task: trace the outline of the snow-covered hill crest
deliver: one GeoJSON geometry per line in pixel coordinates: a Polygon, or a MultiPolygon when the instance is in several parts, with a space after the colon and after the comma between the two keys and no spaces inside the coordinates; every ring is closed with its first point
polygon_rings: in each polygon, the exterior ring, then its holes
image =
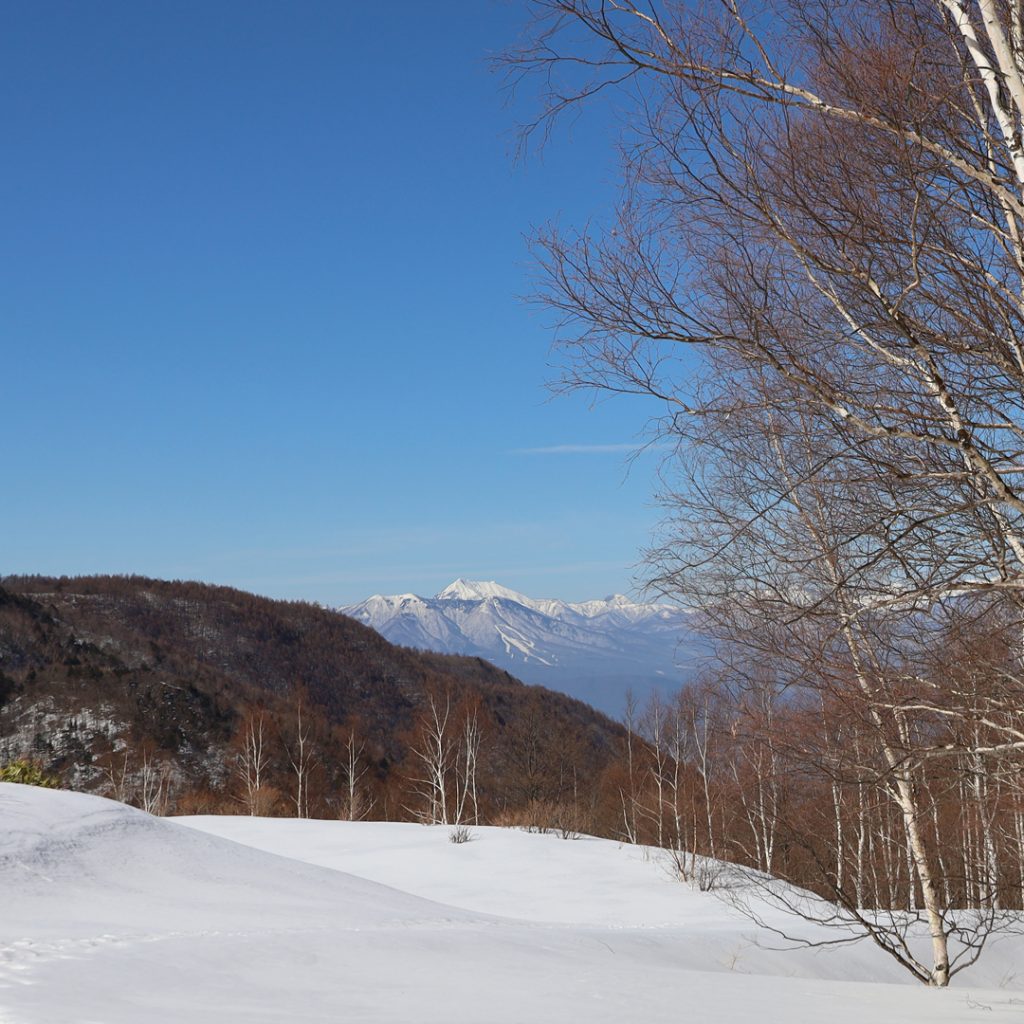
{"type": "Polygon", "coordinates": [[[472,581],[459,578],[430,598],[409,593],[390,596],[377,595],[338,610],[374,628],[392,642],[419,649],[484,657],[528,682],[542,684],[571,694],[615,715],[621,713],[627,689],[642,697],[651,690],[670,692],[688,677],[703,650],[689,614],[668,603],[637,603],[620,594],[579,603],[531,598],[493,581],[472,581]]]}
{"type": "MultiPolygon", "coordinates": [[[[865,1024],[1006,1024],[1020,1020],[1020,936],[990,944],[967,982],[984,988],[926,991],[872,944],[780,949],[726,902],[674,880],[655,851],[584,837],[578,840],[477,826],[469,843],[451,844],[448,827],[401,823],[214,817],[161,820],[99,797],[0,783],[0,1020],[7,1024],[231,1024],[356,1021],[368,1024],[553,1024],[562,1022],[672,1024],[688,1019],[726,1024],[865,1024]]],[[[785,920],[806,941],[835,938],[835,931],[785,920]]]]}

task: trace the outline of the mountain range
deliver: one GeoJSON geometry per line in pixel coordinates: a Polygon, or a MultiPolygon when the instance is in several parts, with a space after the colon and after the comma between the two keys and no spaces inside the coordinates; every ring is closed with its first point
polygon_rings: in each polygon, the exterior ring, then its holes
{"type": "Polygon", "coordinates": [[[494,582],[471,581],[459,578],[431,598],[408,593],[389,596],[375,595],[362,602],[337,609],[378,631],[391,642],[416,649],[483,657],[526,681],[563,691],[617,717],[622,714],[628,690],[641,700],[652,692],[669,693],[679,689],[705,651],[690,614],[667,603],[637,603],[620,594],[578,603],[531,598],[494,582]]]}
{"type": "Polygon", "coordinates": [[[459,706],[474,706],[486,736],[486,763],[480,771],[480,800],[496,811],[561,800],[568,756],[588,783],[596,786],[619,745],[622,729],[593,708],[562,693],[526,685],[484,660],[395,647],[377,632],[337,612],[302,602],[275,601],[221,586],[133,577],[7,577],[0,579],[0,764],[27,757],[74,788],[112,791],[115,769],[124,794],[138,791],[149,764],[169,767],[175,806],[216,812],[238,808],[238,760],[250,716],[257,713],[266,742],[264,780],[271,814],[288,807],[273,796],[290,794],[298,709],[316,761],[306,786],[314,815],[335,816],[344,782],[347,737],[356,736],[363,750],[366,790],[379,816],[400,818],[411,801],[406,782],[417,774],[411,749],[430,694],[459,706]]]}

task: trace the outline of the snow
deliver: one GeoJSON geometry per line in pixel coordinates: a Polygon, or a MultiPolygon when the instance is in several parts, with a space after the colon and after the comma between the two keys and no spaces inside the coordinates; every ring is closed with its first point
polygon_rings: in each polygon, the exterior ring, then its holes
{"type": "Polygon", "coordinates": [[[598,839],[573,839],[480,827],[469,844],[452,845],[446,828],[401,824],[211,817],[161,820],[116,803],[86,795],[0,784],[0,1020],[5,1024],[187,1024],[374,1022],[654,1024],[669,1021],[862,1024],[962,1024],[1021,1020],[1024,1001],[1019,979],[1010,977],[1024,950],[1020,939],[1006,939],[989,948],[971,979],[979,988],[935,992],[914,984],[867,943],[829,950],[776,952],[760,941],[747,921],[716,897],[675,882],[651,852],[598,839]]]}
{"type": "Polygon", "coordinates": [[[493,581],[469,581],[459,578],[435,594],[435,600],[465,600],[474,601],[485,600],[489,598],[501,598],[529,606],[531,602],[524,595],[503,586],[493,581]]]}
{"type": "Polygon", "coordinates": [[[432,597],[374,595],[361,603],[337,609],[373,628],[392,642],[421,649],[486,658],[525,681],[555,688],[588,702],[615,717],[621,714],[628,688],[642,702],[649,692],[673,693],[707,646],[693,631],[692,616],[667,604],[638,604],[617,593],[601,600],[571,604],[555,599],[533,599],[493,581],[472,581],[459,578],[432,597]]]}

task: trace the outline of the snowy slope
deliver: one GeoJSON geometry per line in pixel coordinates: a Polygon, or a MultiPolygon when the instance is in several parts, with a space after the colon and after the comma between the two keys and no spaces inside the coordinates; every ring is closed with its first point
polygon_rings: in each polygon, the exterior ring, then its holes
{"type": "Polygon", "coordinates": [[[484,657],[524,680],[562,690],[618,717],[622,712],[627,689],[642,700],[650,691],[673,692],[692,672],[704,649],[687,614],[668,604],[638,604],[621,595],[574,604],[554,599],[533,599],[496,583],[458,579],[430,599],[411,594],[374,596],[358,604],[338,609],[379,631],[392,642],[420,649],[484,657]]]}
{"type": "Polygon", "coordinates": [[[989,989],[930,991],[910,983],[867,944],[824,952],[776,952],[759,946],[747,923],[712,897],[674,882],[641,851],[598,840],[576,841],[484,828],[468,845],[451,845],[445,829],[410,825],[219,818],[161,821],[100,798],[3,784],[0,791],[0,1018],[6,1024],[306,1024],[344,1021],[464,1024],[665,1022],[669,1021],[862,1024],[1002,1022],[1021,1019],[1021,991],[996,987],[1021,958],[1020,940],[990,949],[973,980],[989,989]]]}

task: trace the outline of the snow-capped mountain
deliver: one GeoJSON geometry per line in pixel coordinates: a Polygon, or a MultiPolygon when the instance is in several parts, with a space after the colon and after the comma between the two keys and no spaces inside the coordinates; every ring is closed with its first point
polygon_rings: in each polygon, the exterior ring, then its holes
{"type": "Polygon", "coordinates": [[[411,593],[389,596],[375,595],[360,603],[338,609],[375,629],[392,642],[419,649],[484,657],[525,681],[564,691],[616,716],[622,714],[627,689],[642,700],[650,691],[673,692],[686,679],[704,649],[686,613],[669,604],[633,602],[622,594],[579,603],[530,598],[494,582],[468,581],[460,578],[429,599],[411,593]]]}

